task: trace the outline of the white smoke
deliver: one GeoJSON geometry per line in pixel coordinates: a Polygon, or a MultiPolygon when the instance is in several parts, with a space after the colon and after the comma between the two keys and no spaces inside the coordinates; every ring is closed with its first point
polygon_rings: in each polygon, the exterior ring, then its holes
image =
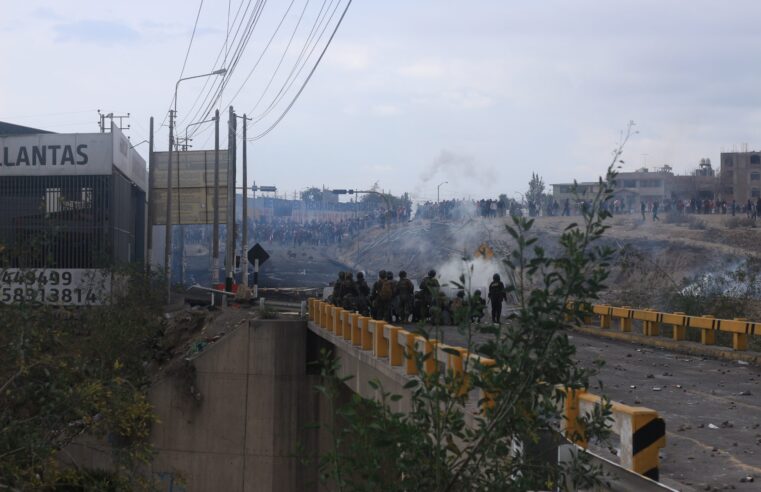
{"type": "Polygon", "coordinates": [[[488,259],[480,257],[472,259],[465,260],[461,258],[452,257],[446,262],[438,267],[437,272],[441,286],[448,285],[441,289],[450,297],[454,297],[459,288],[454,285],[456,283],[464,285],[464,289],[472,293],[476,290],[481,290],[482,296],[486,297],[488,293],[488,287],[492,280],[494,274],[499,273],[504,283],[506,277],[504,267],[498,259],[494,258],[488,259]],[[464,284],[460,279],[464,275],[464,284]]]}
{"type": "Polygon", "coordinates": [[[472,156],[460,154],[444,149],[431,162],[423,171],[420,175],[420,181],[416,187],[414,194],[419,195],[424,185],[431,181],[435,176],[439,175],[452,180],[452,182],[465,180],[473,182],[483,186],[491,186],[496,182],[497,174],[495,168],[491,166],[477,163],[475,158],[472,156]]]}

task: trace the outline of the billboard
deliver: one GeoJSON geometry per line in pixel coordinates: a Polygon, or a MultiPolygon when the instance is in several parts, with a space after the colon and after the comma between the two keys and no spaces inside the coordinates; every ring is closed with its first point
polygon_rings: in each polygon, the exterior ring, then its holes
{"type": "MultiPolygon", "coordinates": [[[[174,152],[172,156],[172,223],[181,225],[208,224],[213,223],[214,205],[214,168],[215,150],[210,150],[174,152]]],[[[150,197],[154,213],[150,221],[152,225],[164,225],[166,219],[168,152],[154,152],[153,157],[154,174],[150,197]]],[[[219,150],[219,217],[222,223],[225,219],[227,200],[227,182],[228,154],[227,150],[219,150]]]]}

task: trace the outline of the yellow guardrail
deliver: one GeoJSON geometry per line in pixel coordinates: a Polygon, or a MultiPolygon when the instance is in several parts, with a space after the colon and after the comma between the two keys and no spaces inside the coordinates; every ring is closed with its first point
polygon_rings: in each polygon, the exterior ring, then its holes
{"type": "MultiPolygon", "coordinates": [[[[462,374],[466,360],[482,367],[494,366],[496,362],[492,359],[471,353],[465,348],[447,345],[431,339],[427,339],[402,328],[349,311],[315,298],[310,298],[308,302],[308,319],[324,331],[357,349],[371,352],[376,358],[386,360],[390,366],[401,368],[407,376],[419,374],[414,354],[435,354],[425,359],[423,369],[428,374],[444,369],[462,374]],[[448,347],[455,350],[441,350],[448,347]]],[[[621,466],[658,481],[659,449],[665,445],[665,424],[656,411],[643,407],[635,407],[613,402],[611,407],[613,421],[612,430],[619,438],[619,457],[621,466]]],[[[579,390],[566,392],[564,415],[561,431],[571,440],[580,433],[578,418],[602,403],[601,397],[579,390]]],[[[594,306],[595,314],[629,320],[636,319],[629,308],[612,308],[608,306],[594,306]]],[[[495,395],[481,391],[480,398],[484,407],[492,407],[495,395]]],[[[647,320],[658,321],[657,313],[649,312],[647,320]]],[[[467,382],[463,382],[462,391],[468,391],[467,382]]],[[[622,329],[632,325],[623,323],[622,329]]],[[[576,442],[581,445],[586,446],[585,442],[576,442]]]]}
{"type": "MultiPolygon", "coordinates": [[[[751,322],[743,318],[727,319],[718,319],[710,315],[696,316],[691,316],[681,312],[672,313],[660,312],[648,309],[635,309],[626,306],[620,307],[605,305],[592,305],[592,313],[599,316],[599,325],[601,329],[610,329],[612,320],[617,319],[619,327],[622,332],[632,332],[632,320],[642,321],[644,336],[660,336],[661,325],[669,325],[673,327],[672,338],[677,341],[686,339],[686,328],[700,329],[701,343],[707,345],[716,345],[716,332],[726,332],[732,334],[732,348],[740,352],[748,349],[749,336],[761,333],[761,323],[751,322]]],[[[591,320],[586,321],[591,325],[591,320]]]]}

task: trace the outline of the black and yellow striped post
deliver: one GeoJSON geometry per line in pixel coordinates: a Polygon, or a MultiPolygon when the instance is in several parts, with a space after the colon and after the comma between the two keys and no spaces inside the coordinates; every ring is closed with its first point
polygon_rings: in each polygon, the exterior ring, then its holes
{"type": "Polygon", "coordinates": [[[666,445],[665,434],[665,421],[657,416],[657,412],[650,410],[637,412],[632,417],[632,470],[654,480],[659,481],[659,450],[666,445]]]}

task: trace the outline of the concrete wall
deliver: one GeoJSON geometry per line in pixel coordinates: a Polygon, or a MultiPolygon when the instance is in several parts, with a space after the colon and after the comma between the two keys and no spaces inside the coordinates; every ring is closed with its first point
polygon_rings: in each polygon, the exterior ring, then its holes
{"type": "Polygon", "coordinates": [[[304,427],[318,420],[318,401],[306,372],[306,325],[303,321],[253,320],[249,326],[237,329],[199,355],[193,362],[196,369],[196,384],[203,397],[201,402],[196,402],[190,394],[188,383],[180,378],[168,378],[155,384],[151,391],[151,398],[161,423],[155,426],[152,438],[157,454],[151,470],[161,477],[183,477],[188,491],[299,491],[314,489],[317,477],[315,468],[302,465],[296,448],[300,443],[307,449],[316,449],[317,432],[304,427]]]}

